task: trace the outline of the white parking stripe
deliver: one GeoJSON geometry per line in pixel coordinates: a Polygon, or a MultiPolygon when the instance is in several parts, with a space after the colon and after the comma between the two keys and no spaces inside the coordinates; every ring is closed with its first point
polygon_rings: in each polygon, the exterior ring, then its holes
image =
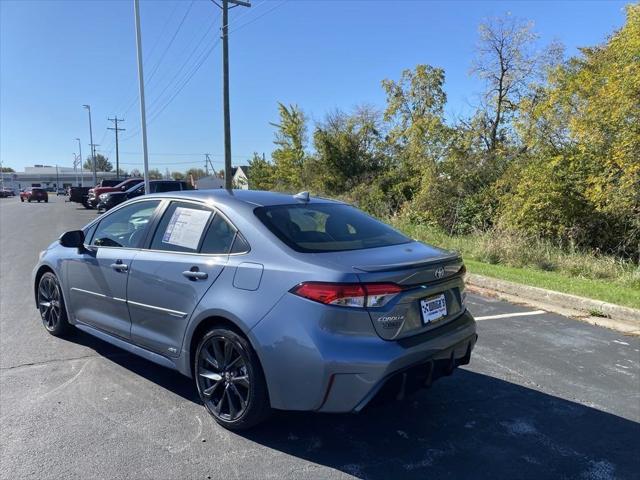
{"type": "Polygon", "coordinates": [[[476,321],[481,320],[486,320],[506,318],[515,317],[535,315],[539,315],[547,312],[540,310],[528,312],[521,312],[502,314],[486,316],[474,317],[476,321]]]}

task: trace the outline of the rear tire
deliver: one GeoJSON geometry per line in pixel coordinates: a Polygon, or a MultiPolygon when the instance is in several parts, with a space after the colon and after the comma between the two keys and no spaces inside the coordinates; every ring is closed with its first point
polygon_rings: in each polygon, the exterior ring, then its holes
{"type": "Polygon", "coordinates": [[[64,336],[68,331],[71,325],[68,322],[66,310],[61,286],[55,274],[51,272],[45,272],[41,277],[38,283],[37,294],[38,307],[44,327],[51,335],[59,337],[64,336]]]}
{"type": "Polygon", "coordinates": [[[225,328],[213,328],[206,333],[198,344],[194,361],[194,376],[197,389],[204,406],[220,425],[230,430],[242,430],[250,428],[265,420],[271,411],[265,378],[257,355],[247,340],[232,330],[225,328]]]}

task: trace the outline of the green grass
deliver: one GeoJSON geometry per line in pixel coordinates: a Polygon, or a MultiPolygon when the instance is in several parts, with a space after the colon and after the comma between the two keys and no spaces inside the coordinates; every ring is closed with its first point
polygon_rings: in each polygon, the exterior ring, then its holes
{"type": "Polygon", "coordinates": [[[470,272],[514,282],[576,295],[640,309],[640,266],[636,263],[611,256],[558,247],[546,241],[504,232],[485,232],[472,235],[449,235],[436,228],[425,225],[417,224],[401,219],[395,219],[390,222],[410,236],[424,242],[461,253],[470,272]]]}
{"type": "Polygon", "coordinates": [[[466,259],[465,263],[469,272],[532,286],[599,300],[611,303],[640,309],[640,289],[618,285],[608,281],[582,278],[569,277],[559,273],[536,270],[532,268],[521,268],[481,262],[476,260],[466,259]]]}

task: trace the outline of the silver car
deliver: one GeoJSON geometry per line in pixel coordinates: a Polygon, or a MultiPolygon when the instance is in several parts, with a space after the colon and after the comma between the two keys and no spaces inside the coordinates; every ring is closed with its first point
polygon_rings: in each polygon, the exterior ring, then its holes
{"type": "Polygon", "coordinates": [[[147,195],[122,204],[80,230],[67,232],[42,252],[32,275],[36,302],[46,330],[57,336],[65,334],[71,325],[123,349],[193,378],[202,402],[218,423],[230,429],[248,428],[262,421],[272,409],[330,412],[360,412],[373,398],[401,397],[468,363],[477,338],[474,320],[465,307],[464,266],[458,255],[415,241],[347,204],[322,198],[255,191],[204,190],[147,195]]]}

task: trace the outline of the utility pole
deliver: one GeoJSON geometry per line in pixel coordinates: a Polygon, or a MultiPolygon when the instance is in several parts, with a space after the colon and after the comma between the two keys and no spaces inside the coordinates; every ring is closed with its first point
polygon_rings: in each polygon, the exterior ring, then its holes
{"type": "Polygon", "coordinates": [[[210,158],[210,154],[206,153],[205,154],[205,170],[207,177],[209,174],[209,167],[210,165],[213,175],[216,175],[215,168],[210,158]]]}
{"type": "Polygon", "coordinates": [[[90,105],[84,105],[82,106],[88,110],[89,121],[90,135],[90,140],[93,168],[93,182],[95,186],[97,183],[97,170],[96,165],[95,146],[93,143],[92,131],[91,110],[90,105]]]}
{"type": "Polygon", "coordinates": [[[139,0],[134,0],[134,11],[136,34],[136,43],[138,68],[139,90],[141,121],[141,127],[143,148],[144,170],[144,185],[146,194],[150,193],[148,166],[147,133],[146,128],[146,112],[144,90],[144,78],[143,71],[142,50],[139,7],[139,0]]]}
{"type": "MultiPolygon", "coordinates": [[[[224,121],[225,166],[225,189],[232,189],[231,168],[232,170],[231,151],[230,110],[229,103],[229,87],[228,30],[228,10],[238,6],[251,7],[249,2],[241,0],[222,0],[222,32],[223,54],[223,99],[224,121]],[[231,2],[232,7],[228,7],[231,2]]],[[[215,0],[211,0],[216,4],[215,0]]]]}
{"type": "Polygon", "coordinates": [[[80,138],[76,138],[77,142],[78,140],[79,154],[80,159],[81,177],[81,185],[79,186],[84,186],[84,181],[83,162],[81,150],[81,142],[80,138]]]}
{"type": "Polygon", "coordinates": [[[118,132],[120,131],[124,131],[127,129],[119,128],[117,123],[125,120],[123,119],[118,119],[116,114],[113,118],[108,118],[108,120],[114,122],[115,126],[113,128],[108,126],[108,130],[115,130],[115,136],[116,158],[116,180],[119,180],[119,155],[118,132]]]}

